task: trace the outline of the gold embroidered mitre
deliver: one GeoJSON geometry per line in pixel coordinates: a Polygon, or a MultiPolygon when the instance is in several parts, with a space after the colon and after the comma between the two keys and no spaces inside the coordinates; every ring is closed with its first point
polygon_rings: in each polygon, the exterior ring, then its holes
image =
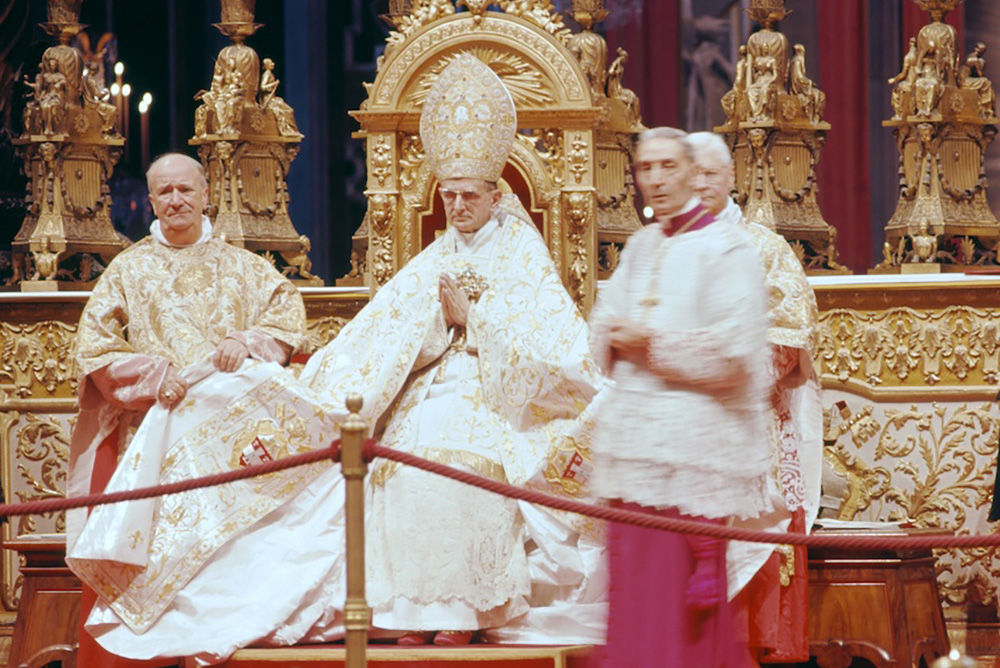
{"type": "Polygon", "coordinates": [[[474,178],[492,182],[499,180],[515,138],[517,127],[516,113],[512,97],[500,79],[486,64],[470,54],[460,54],[444,69],[432,86],[424,103],[420,123],[420,132],[426,158],[439,181],[452,178],[474,178]]]}

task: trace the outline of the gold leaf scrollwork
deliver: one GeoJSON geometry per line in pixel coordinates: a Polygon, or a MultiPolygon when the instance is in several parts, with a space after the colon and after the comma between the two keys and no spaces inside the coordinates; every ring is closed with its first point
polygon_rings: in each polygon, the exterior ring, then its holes
{"type": "MultiPolygon", "coordinates": [[[[519,54],[488,47],[472,47],[461,52],[473,55],[487,65],[497,74],[510,94],[518,109],[543,107],[556,103],[541,71],[519,54]]],[[[415,106],[422,106],[430,89],[441,73],[459,54],[453,53],[443,55],[440,59],[427,69],[409,97],[409,102],[415,106]]]]}
{"type": "Polygon", "coordinates": [[[570,293],[578,304],[582,302],[585,295],[588,270],[588,256],[585,235],[590,215],[591,194],[587,192],[572,192],[566,196],[567,238],[570,254],[568,272],[568,286],[570,293]]]}
{"type": "Polygon", "coordinates": [[[575,183],[580,184],[587,173],[589,164],[588,143],[583,137],[578,135],[573,137],[566,155],[566,161],[569,166],[569,171],[574,175],[575,183]]]}
{"type": "Polygon", "coordinates": [[[567,46],[572,33],[565,25],[561,17],[550,0],[501,0],[500,4],[505,12],[534,23],[553,35],[567,46]]]}
{"type": "Polygon", "coordinates": [[[377,286],[384,285],[395,272],[393,257],[393,238],[392,229],[395,216],[396,200],[395,195],[384,193],[374,193],[369,196],[369,216],[371,235],[370,241],[372,274],[377,286]]]}
{"type": "Polygon", "coordinates": [[[425,158],[422,142],[419,135],[404,135],[401,142],[400,171],[399,180],[402,187],[409,190],[413,185],[417,177],[417,173],[425,158]]]}
{"type": "Polygon", "coordinates": [[[0,335],[2,339],[2,350],[0,354],[0,377],[13,384],[13,394],[22,398],[30,396],[37,390],[55,394],[62,388],[61,394],[71,396],[75,393],[77,381],[71,347],[76,330],[75,326],[56,321],[47,321],[24,325],[0,323],[0,335]]]}
{"type": "MultiPolygon", "coordinates": [[[[20,480],[14,487],[13,491],[21,502],[36,501],[57,498],[63,498],[69,460],[69,434],[72,428],[49,416],[40,416],[33,413],[24,413],[21,418],[25,421],[16,428],[14,455],[20,480]]],[[[16,535],[30,534],[36,530],[37,516],[28,515],[20,517],[16,535]]],[[[65,531],[65,514],[61,511],[55,514],[49,513],[42,517],[54,518],[56,531],[65,531]]]]}
{"type": "Polygon", "coordinates": [[[370,157],[372,175],[376,178],[380,186],[385,186],[386,182],[390,179],[392,172],[393,159],[392,148],[390,144],[383,135],[375,138],[371,148],[371,159],[370,157]]]}
{"type": "Polygon", "coordinates": [[[1000,311],[962,306],[950,306],[942,309],[920,309],[897,307],[875,312],[864,312],[847,309],[831,309],[821,314],[819,344],[816,353],[816,361],[823,373],[842,382],[857,381],[869,386],[921,387],[942,384],[995,384],[1000,377],[1000,311]]]}
{"type": "MultiPolygon", "coordinates": [[[[992,403],[978,405],[931,403],[927,405],[867,405],[853,412],[842,401],[837,404],[842,421],[827,432],[827,460],[848,482],[849,491],[840,508],[840,519],[907,520],[918,526],[950,529],[960,534],[988,530],[984,521],[995,471],[997,441],[1000,436],[1000,420],[992,403]]],[[[996,603],[1000,561],[995,548],[941,552],[938,556],[938,580],[944,602],[953,606],[972,600],[996,603]]]]}

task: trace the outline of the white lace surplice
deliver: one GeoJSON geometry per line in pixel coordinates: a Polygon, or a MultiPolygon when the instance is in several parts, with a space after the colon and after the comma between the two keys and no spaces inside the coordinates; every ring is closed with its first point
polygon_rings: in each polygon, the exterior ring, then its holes
{"type": "Polygon", "coordinates": [[[607,334],[611,325],[627,318],[656,330],[649,354],[654,368],[664,368],[675,381],[670,382],[626,361],[618,361],[610,372],[615,384],[604,405],[595,435],[595,490],[603,496],[658,507],[678,507],[683,513],[712,517],[752,517],[771,509],[765,482],[771,457],[766,439],[767,361],[765,299],[758,258],[744,232],[734,227],[716,222],[707,227],[666,238],[659,225],[651,225],[631,236],[615,273],[600,293],[591,321],[594,356],[606,366],[608,358],[607,334]],[[712,388],[733,379],[734,369],[741,376],[736,390],[720,391],[712,388]]]}

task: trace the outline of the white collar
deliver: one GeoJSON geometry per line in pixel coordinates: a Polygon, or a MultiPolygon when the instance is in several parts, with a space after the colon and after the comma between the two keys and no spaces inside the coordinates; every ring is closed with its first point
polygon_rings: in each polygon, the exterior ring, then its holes
{"type": "Polygon", "coordinates": [[[178,245],[170,243],[163,234],[161,224],[159,220],[155,218],[150,227],[150,234],[157,242],[169,247],[180,248],[198,245],[208,242],[212,237],[212,226],[210,221],[207,216],[203,215],[201,219],[201,228],[202,232],[200,237],[194,244],[184,245],[178,245]]]}
{"type": "Polygon", "coordinates": [[[479,229],[472,233],[463,233],[454,228],[456,243],[456,251],[460,254],[469,254],[474,253],[484,247],[488,241],[492,238],[499,227],[499,221],[495,215],[491,215],[491,219],[479,229]]]}

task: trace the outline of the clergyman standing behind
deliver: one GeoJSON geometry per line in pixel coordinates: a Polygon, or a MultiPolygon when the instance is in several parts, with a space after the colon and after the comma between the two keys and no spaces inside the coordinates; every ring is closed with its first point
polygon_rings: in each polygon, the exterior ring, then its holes
{"type": "MultiPolygon", "coordinates": [[[[717,222],[693,192],[694,159],[684,132],[661,127],[641,134],[635,157],[635,181],[656,219],[631,237],[609,282],[600,290],[591,321],[593,354],[614,383],[596,417],[594,490],[616,506],[649,514],[721,524],[734,517],[753,517],[770,510],[767,482],[769,451],[766,435],[766,300],[757,255],[744,230],[717,222]]],[[[610,609],[603,667],[656,668],[664,666],[732,666],[739,658],[727,596],[724,541],[614,524],[609,528],[610,609]]]]}
{"type": "MultiPolygon", "coordinates": [[[[739,523],[739,527],[756,530],[806,532],[818,514],[823,445],[821,393],[811,358],[819,326],[816,299],[800,261],[784,237],[761,225],[748,223],[731,195],[735,180],[732,156],[724,141],[717,134],[702,132],[690,134],[688,140],[693,146],[697,171],[694,190],[719,222],[737,226],[748,233],[760,257],[768,295],[768,341],[770,349],[770,432],[773,513],[739,523]]],[[[809,657],[807,620],[808,596],[807,556],[805,546],[777,550],[773,544],[732,542],[728,551],[729,595],[736,600],[740,634],[746,635],[754,660],[773,662],[807,662],[809,657]]]]}

